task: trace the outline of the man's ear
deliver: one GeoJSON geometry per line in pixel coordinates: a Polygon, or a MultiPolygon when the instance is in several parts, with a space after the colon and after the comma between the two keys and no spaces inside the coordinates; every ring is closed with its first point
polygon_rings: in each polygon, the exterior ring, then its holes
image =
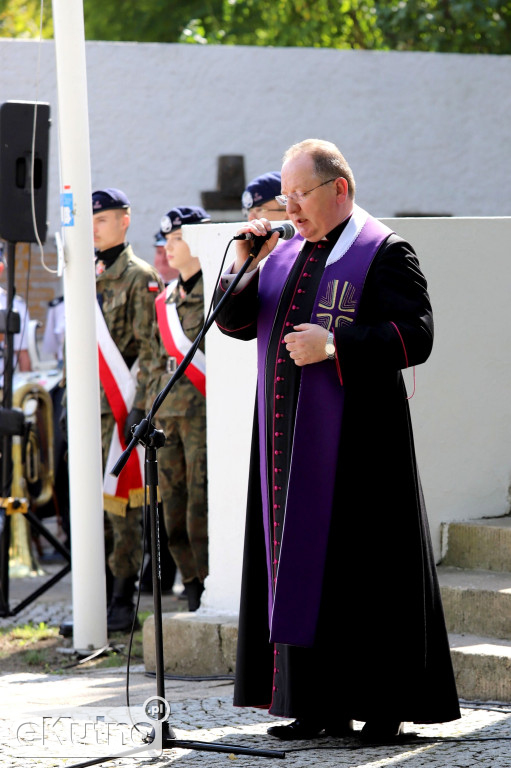
{"type": "Polygon", "coordinates": [[[346,199],[348,195],[348,184],[347,180],[342,177],[340,177],[335,180],[337,195],[342,197],[342,202],[346,199]]]}

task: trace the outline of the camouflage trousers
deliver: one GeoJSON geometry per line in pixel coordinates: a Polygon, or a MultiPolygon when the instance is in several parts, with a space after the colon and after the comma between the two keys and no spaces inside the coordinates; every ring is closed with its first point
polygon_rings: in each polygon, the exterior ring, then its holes
{"type": "MultiPolygon", "coordinates": [[[[138,576],[142,560],[142,507],[128,508],[125,517],[105,511],[105,551],[108,564],[115,578],[128,578],[134,576],[138,576]]],[[[101,414],[101,432],[103,469],[107,459],[114,422],[112,414],[101,414]]]]}
{"type": "Polygon", "coordinates": [[[165,525],[169,541],[169,549],[185,584],[197,577],[203,582],[208,573],[208,527],[207,502],[206,422],[205,403],[188,410],[188,415],[182,416],[157,418],[157,427],[165,432],[166,440],[165,445],[158,452],[159,487],[163,503],[165,525]]]}

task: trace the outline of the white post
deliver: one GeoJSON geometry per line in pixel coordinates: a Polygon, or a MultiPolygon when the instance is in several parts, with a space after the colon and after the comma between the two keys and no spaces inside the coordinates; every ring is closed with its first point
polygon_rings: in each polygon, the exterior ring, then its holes
{"type": "Polygon", "coordinates": [[[59,116],[62,227],[65,253],[64,286],[66,324],[66,363],[72,558],[73,642],[75,649],[97,649],[107,644],[100,419],[98,358],[95,319],[95,279],[94,275],[90,155],[83,8],[82,0],[53,0],[59,116]]]}

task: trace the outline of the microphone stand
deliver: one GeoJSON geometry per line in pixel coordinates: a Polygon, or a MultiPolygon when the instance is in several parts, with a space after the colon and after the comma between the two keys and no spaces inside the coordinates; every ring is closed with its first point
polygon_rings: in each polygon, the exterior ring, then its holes
{"type": "MultiPolygon", "coordinates": [[[[159,712],[155,717],[153,709],[145,714],[151,719],[156,721],[155,728],[161,729],[161,749],[173,749],[180,748],[273,758],[285,758],[285,752],[278,750],[262,750],[221,743],[177,739],[168,719],[170,715],[170,707],[165,699],[161,592],[161,570],[157,492],[158,483],[157,450],[165,444],[165,434],[160,430],[156,430],[152,423],[152,419],[172,388],[183,374],[194,355],[202,339],[210,328],[219,312],[235,289],[262,246],[265,239],[261,238],[260,242],[256,242],[249,257],[227,289],[168,383],[155,399],[148,415],[132,429],[133,438],[111,471],[112,476],[118,477],[135,446],[140,442],[146,449],[146,480],[149,490],[154,621],[157,699],[159,712]]],[[[123,756],[122,755],[100,758],[71,766],[71,768],[83,768],[123,756]]]]}
{"type": "MultiPolygon", "coordinates": [[[[7,245],[7,283],[5,317],[2,329],[5,337],[5,347],[3,381],[3,394],[2,405],[9,413],[12,409],[13,385],[13,375],[14,335],[20,331],[19,315],[13,313],[14,294],[15,296],[14,276],[15,254],[16,244],[9,241],[7,245]]],[[[9,615],[9,557],[10,535],[10,519],[6,507],[2,507],[0,513],[0,616],[9,615]]],[[[0,496],[7,501],[11,493],[12,479],[12,436],[2,432],[1,463],[1,477],[0,496]]]]}

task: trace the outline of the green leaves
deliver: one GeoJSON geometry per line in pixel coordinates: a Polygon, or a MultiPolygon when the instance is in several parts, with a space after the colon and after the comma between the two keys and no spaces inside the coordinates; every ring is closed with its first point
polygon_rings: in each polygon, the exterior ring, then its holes
{"type": "MultiPolygon", "coordinates": [[[[16,38],[39,38],[41,25],[40,0],[0,0],[0,36],[16,38]]],[[[44,5],[42,31],[44,37],[53,37],[53,27],[51,15],[51,2],[44,5]]]]}
{"type": "Polygon", "coordinates": [[[511,50],[511,3],[498,0],[459,0],[455,2],[448,0],[384,0],[378,7],[378,24],[385,33],[387,46],[396,50],[434,51],[443,52],[509,54],[511,50]]]}
{"type": "MultiPolygon", "coordinates": [[[[221,0],[188,0],[182,3],[170,3],[165,0],[84,0],[86,39],[152,42],[181,42],[195,44],[255,45],[259,46],[335,48],[511,54],[511,0],[351,0],[221,0]]],[[[0,0],[0,35],[6,37],[37,37],[39,33],[40,0],[0,0]]],[[[46,2],[43,23],[43,37],[52,37],[51,4],[46,2]]]]}

